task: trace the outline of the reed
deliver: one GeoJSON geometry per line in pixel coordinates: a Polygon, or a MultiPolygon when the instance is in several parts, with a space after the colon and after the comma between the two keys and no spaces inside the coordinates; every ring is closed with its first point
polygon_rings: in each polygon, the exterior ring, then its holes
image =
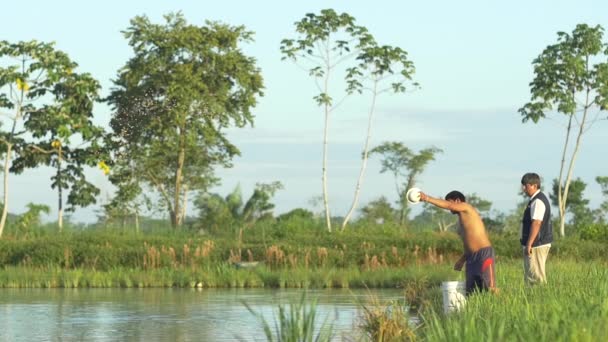
{"type": "Polygon", "coordinates": [[[369,303],[359,303],[359,306],[362,310],[362,314],[359,320],[358,328],[363,335],[367,340],[376,342],[391,341],[415,341],[417,338],[416,331],[417,327],[413,322],[406,302],[398,301],[381,302],[377,297],[372,295],[373,296],[369,296],[369,303]]]}

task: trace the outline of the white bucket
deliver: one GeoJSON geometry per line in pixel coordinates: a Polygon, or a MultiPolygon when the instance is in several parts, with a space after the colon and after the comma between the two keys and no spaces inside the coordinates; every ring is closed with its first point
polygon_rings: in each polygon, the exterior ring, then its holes
{"type": "Polygon", "coordinates": [[[466,300],[466,291],[465,282],[453,281],[442,282],[443,302],[444,311],[446,314],[460,309],[465,306],[466,300]]]}

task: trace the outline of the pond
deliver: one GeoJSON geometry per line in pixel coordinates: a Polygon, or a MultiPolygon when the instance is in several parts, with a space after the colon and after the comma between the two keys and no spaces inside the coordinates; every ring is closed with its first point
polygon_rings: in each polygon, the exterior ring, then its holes
{"type": "Polygon", "coordinates": [[[335,341],[354,340],[360,335],[356,328],[361,311],[358,301],[366,301],[370,295],[376,296],[380,301],[403,300],[403,292],[399,290],[356,290],[240,289],[236,290],[230,289],[0,289],[0,341],[78,341],[82,340],[105,341],[233,341],[265,341],[261,323],[258,317],[249,312],[243,303],[247,303],[254,311],[260,313],[273,328],[279,304],[297,303],[305,290],[307,301],[317,299],[317,329],[325,321],[334,322],[335,341]]]}

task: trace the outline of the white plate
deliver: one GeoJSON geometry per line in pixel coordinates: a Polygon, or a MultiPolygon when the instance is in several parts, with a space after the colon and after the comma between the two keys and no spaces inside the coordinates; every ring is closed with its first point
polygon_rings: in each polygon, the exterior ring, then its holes
{"type": "Polygon", "coordinates": [[[410,188],[406,193],[406,198],[409,203],[414,204],[419,202],[420,200],[420,195],[421,189],[414,187],[415,188],[410,188]]]}

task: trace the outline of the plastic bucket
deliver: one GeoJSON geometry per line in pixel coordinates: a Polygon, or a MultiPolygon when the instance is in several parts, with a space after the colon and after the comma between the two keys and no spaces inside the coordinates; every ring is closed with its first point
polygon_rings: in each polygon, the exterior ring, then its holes
{"type": "Polygon", "coordinates": [[[466,301],[466,291],[465,282],[453,281],[442,282],[443,302],[444,311],[446,314],[461,309],[465,305],[466,301]]]}

